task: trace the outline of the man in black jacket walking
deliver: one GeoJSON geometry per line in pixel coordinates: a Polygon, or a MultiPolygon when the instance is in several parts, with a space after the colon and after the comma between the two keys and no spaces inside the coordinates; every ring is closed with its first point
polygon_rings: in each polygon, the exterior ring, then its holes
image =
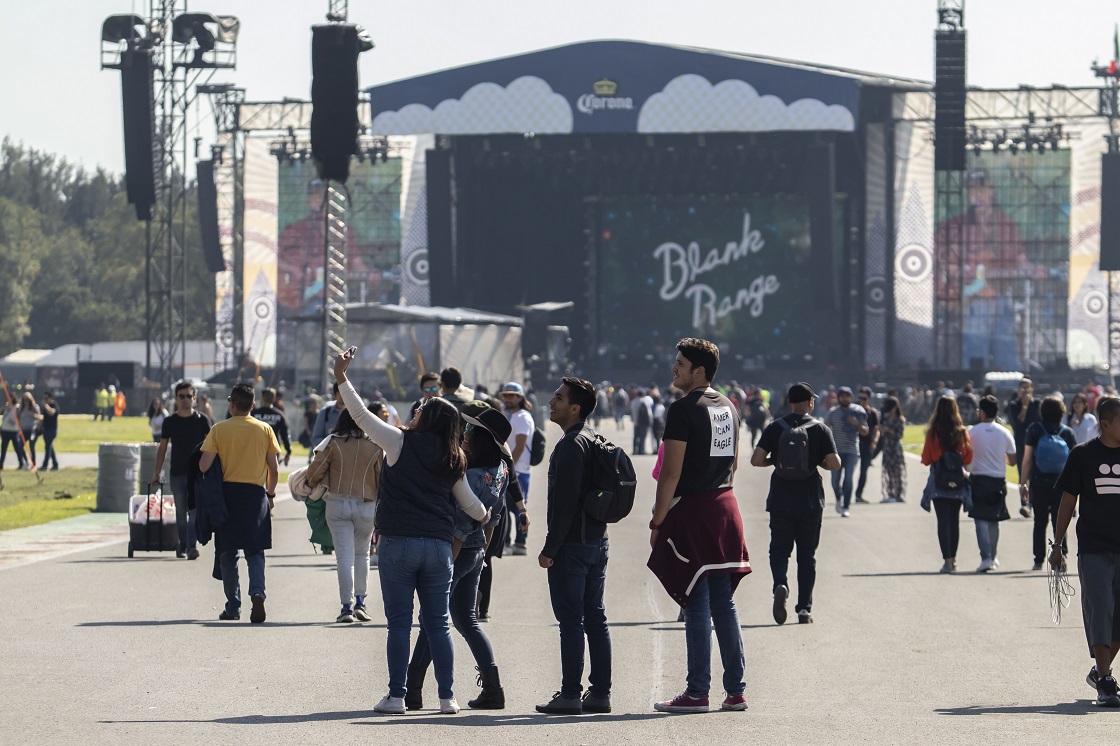
{"type": "Polygon", "coordinates": [[[606,524],[593,519],[582,510],[582,500],[591,483],[589,463],[595,434],[586,421],[596,406],[596,393],[593,385],[586,380],[567,377],[549,401],[550,419],[565,431],[553,451],[548,468],[547,537],[538,559],[541,567],[547,569],[552,608],[559,624],[562,672],[561,688],[548,703],[536,706],[537,711],[548,714],[610,713],[612,651],[603,598],[608,551],[606,524]],[[585,634],[590,661],[589,688],[581,699],[584,660],[585,634]]]}

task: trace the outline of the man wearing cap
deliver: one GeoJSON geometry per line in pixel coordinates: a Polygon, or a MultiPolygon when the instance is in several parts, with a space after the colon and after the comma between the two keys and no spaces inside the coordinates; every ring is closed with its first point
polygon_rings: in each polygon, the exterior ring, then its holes
{"type": "MultiPolygon", "coordinates": [[[[812,594],[815,583],[815,552],[819,543],[825,497],[823,485],[817,466],[833,472],[841,467],[831,431],[811,416],[816,394],[808,383],[800,382],[790,387],[787,397],[791,413],[772,422],[763,432],[751,458],[751,464],[756,467],[774,466],[780,452],[788,448],[787,433],[797,434],[802,427],[805,433],[807,473],[797,473],[785,463],[772,474],[766,508],[770,515],[771,542],[770,547],[770,563],[773,579],[773,616],[777,624],[784,624],[787,618],[786,601],[789,595],[788,582],[788,563],[795,544],[797,551],[798,601],[795,607],[799,624],[812,623],[812,594]]],[[[782,453],[784,459],[791,459],[794,454],[782,453]]]]}
{"type": "MultiPolygon", "coordinates": [[[[523,387],[518,382],[510,382],[503,385],[499,392],[505,415],[511,426],[511,432],[507,440],[507,444],[512,454],[516,476],[519,482],[526,504],[529,494],[531,459],[531,441],[535,428],[535,424],[529,411],[532,407],[525,397],[523,387]]],[[[516,555],[527,555],[526,545],[527,533],[518,524],[512,553],[516,555]]]]}
{"type": "Polygon", "coordinates": [[[865,410],[852,402],[853,394],[851,387],[842,386],[836,391],[837,403],[828,413],[825,420],[832,432],[841,465],[840,469],[832,473],[832,485],[836,500],[836,511],[843,517],[849,517],[853,486],[854,471],[860,460],[860,448],[859,439],[869,434],[867,414],[865,410]]]}

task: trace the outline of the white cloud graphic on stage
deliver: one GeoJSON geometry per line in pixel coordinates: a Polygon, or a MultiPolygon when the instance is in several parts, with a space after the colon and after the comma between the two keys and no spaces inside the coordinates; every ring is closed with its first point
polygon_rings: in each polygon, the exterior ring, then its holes
{"type": "Polygon", "coordinates": [[[827,105],[816,99],[804,98],[787,105],[782,99],[772,95],[761,96],[751,85],[741,80],[726,80],[714,85],[700,75],[688,74],[675,77],[658,93],[647,99],[639,114],[638,131],[643,133],[672,132],[757,132],[791,130],[829,130],[854,131],[855,123],[851,111],[841,105],[827,105]]]}
{"type": "Polygon", "coordinates": [[[445,99],[433,109],[421,104],[410,104],[396,111],[386,111],[377,115],[371,123],[371,133],[377,135],[514,133],[565,134],[573,131],[573,114],[570,104],[563,96],[554,92],[547,82],[535,76],[522,76],[505,87],[489,82],[477,84],[466,91],[460,99],[445,99]]]}

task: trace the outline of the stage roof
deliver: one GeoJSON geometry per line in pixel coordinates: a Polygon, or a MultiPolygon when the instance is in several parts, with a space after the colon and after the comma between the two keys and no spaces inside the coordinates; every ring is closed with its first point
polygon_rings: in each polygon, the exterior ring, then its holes
{"type": "Polygon", "coordinates": [[[740,53],[630,41],[583,42],[445,70],[369,88],[373,135],[456,134],[682,133],[808,130],[854,131],[858,118],[861,86],[907,90],[928,90],[930,83],[740,53]]]}

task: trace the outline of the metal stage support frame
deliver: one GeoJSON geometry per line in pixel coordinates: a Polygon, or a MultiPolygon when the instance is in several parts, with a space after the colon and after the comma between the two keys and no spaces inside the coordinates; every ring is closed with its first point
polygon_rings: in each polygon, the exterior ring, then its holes
{"type": "MultiPolygon", "coordinates": [[[[1091,67],[1095,75],[1103,81],[1103,85],[1099,92],[1099,115],[1106,118],[1110,131],[1106,137],[1108,154],[1120,154],[1120,80],[1110,68],[1095,65],[1091,67]]],[[[1115,386],[1117,382],[1117,372],[1120,368],[1120,311],[1117,307],[1117,272],[1106,271],[1108,292],[1107,309],[1107,337],[1108,363],[1110,383],[1115,386]]]]}
{"type": "Polygon", "coordinates": [[[190,108],[198,96],[197,86],[206,84],[218,69],[235,69],[237,19],[188,12],[188,0],[149,0],[147,19],[131,16],[114,16],[106,22],[126,20],[130,30],[110,39],[102,29],[101,69],[121,67],[122,54],[134,49],[150,49],[153,54],[153,154],[155,181],[155,203],[152,218],[146,221],[145,329],[147,338],[146,377],[167,386],[185,373],[187,191],[188,145],[191,139],[190,108]],[[220,25],[228,20],[232,24],[224,32],[220,27],[217,36],[204,26],[207,22],[220,25]],[[136,26],[142,21],[143,33],[136,26]]]}

